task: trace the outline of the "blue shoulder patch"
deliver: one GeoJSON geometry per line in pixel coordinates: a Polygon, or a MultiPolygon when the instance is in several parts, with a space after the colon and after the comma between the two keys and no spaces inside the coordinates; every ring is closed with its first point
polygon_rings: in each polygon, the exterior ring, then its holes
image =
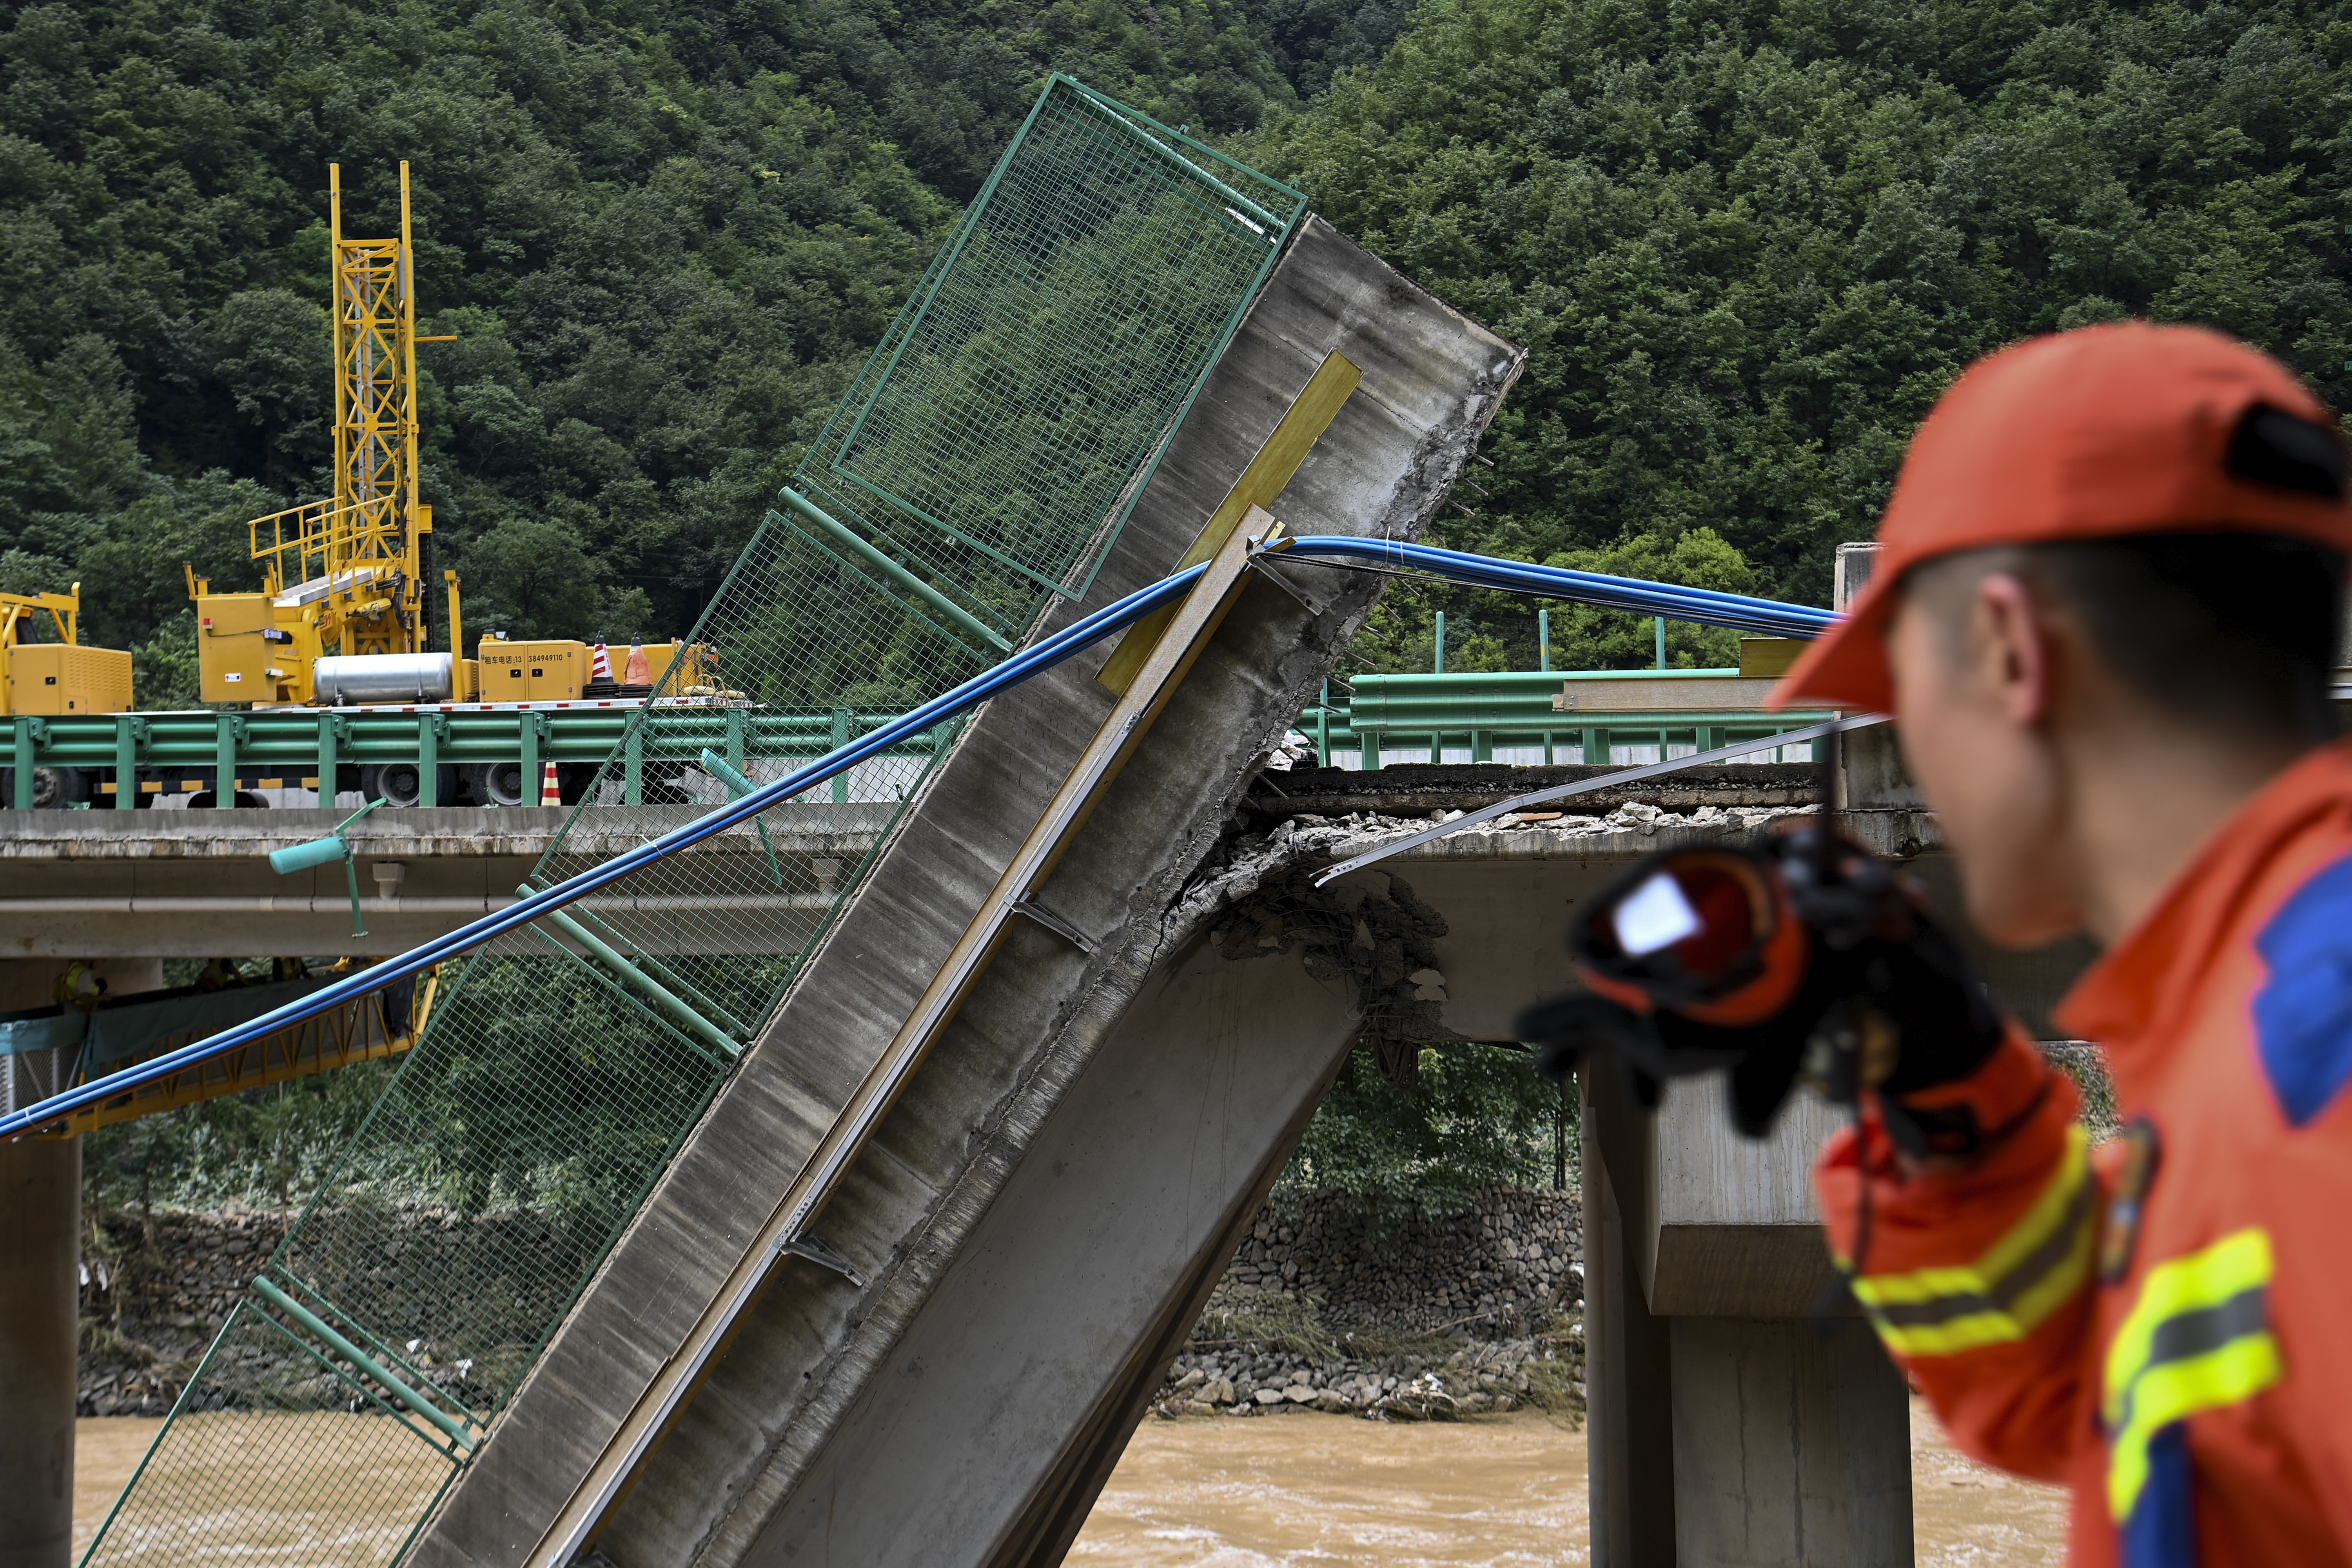
{"type": "Polygon", "coordinates": [[[2256,938],[2255,946],[2268,965],[2270,977],[2252,1003],[2258,1051],[2284,1115],[2292,1126],[2302,1127],[2325,1110],[2352,1075],[2352,856],[2324,868],[2295,891],[2256,938]]]}

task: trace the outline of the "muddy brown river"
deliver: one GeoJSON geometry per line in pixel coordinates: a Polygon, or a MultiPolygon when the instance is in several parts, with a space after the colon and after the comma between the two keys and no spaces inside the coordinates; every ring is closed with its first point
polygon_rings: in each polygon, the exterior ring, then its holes
{"type": "MultiPolygon", "coordinates": [[[[1137,1433],[1068,1558],[1086,1568],[1256,1568],[1260,1565],[1384,1564],[1388,1568],[1574,1564],[1588,1562],[1584,1436],[1529,1412],[1448,1425],[1391,1425],[1304,1413],[1275,1418],[1195,1417],[1177,1422],[1149,1420],[1137,1433]]],[[[1913,1426],[1916,1560],[1926,1568],[1969,1568],[1995,1563],[2055,1568],[2063,1557],[2064,1503],[2057,1489],[2019,1481],[1975,1465],[1951,1450],[1924,1408],[1914,1403],[1913,1426]]],[[[108,1417],[79,1422],[77,1452],[77,1551],[90,1537],[161,1422],[108,1417]]]]}

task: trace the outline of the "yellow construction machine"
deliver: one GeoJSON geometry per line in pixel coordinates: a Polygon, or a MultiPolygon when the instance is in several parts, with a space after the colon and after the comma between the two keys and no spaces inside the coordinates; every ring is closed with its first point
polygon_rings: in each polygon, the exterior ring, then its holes
{"type": "Polygon", "coordinates": [[[259,593],[215,593],[189,569],[188,590],[196,603],[202,700],[268,706],[341,702],[467,700],[471,695],[460,647],[459,595],[455,573],[444,573],[449,618],[443,651],[434,653],[430,610],[432,509],[419,502],[415,349],[416,334],[408,163],[400,164],[400,234],[397,239],[352,239],[343,234],[339,165],[330,164],[335,394],[334,495],[248,522],[251,557],[263,564],[264,587],[259,593]]]}
{"type": "Polygon", "coordinates": [[[197,607],[201,697],[206,702],[281,706],[541,701],[722,696],[709,649],[656,644],[652,675],[597,670],[589,644],[564,639],[509,643],[494,634],[484,638],[478,660],[463,658],[461,594],[456,572],[440,573],[446,597],[446,635],[436,639],[431,622],[433,510],[419,500],[415,344],[452,340],[416,335],[408,163],[400,164],[400,237],[363,240],[344,236],[339,165],[329,165],[335,394],[334,495],[248,522],[248,549],[264,572],[261,592],[219,593],[187,567],[187,588],[197,607]]]}
{"type": "Polygon", "coordinates": [[[79,642],[79,583],[65,594],[0,595],[0,715],[110,714],[129,711],[131,705],[131,655],[127,651],[84,647],[79,642]],[[56,640],[34,641],[27,635],[45,613],[50,619],[56,640]]]}

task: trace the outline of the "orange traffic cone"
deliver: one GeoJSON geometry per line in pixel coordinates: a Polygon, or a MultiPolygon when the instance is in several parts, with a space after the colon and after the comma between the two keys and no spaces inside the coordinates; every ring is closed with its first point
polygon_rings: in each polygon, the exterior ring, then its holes
{"type": "Polygon", "coordinates": [[[539,804],[543,806],[550,805],[562,805],[556,764],[551,761],[543,763],[539,804]]]}
{"type": "Polygon", "coordinates": [[[649,660],[641,639],[634,641],[626,661],[621,685],[643,687],[651,685],[649,660]]]}

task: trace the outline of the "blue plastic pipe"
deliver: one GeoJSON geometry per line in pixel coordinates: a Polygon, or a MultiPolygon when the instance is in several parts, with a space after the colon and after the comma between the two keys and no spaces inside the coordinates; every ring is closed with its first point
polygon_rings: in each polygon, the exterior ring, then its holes
{"type": "MultiPolygon", "coordinates": [[[[965,712],[1181,597],[1207,568],[1201,564],[1126,596],[879,728],[664,836],[388,961],[345,978],[253,1020],[0,1117],[0,1140],[12,1139],[341,1006],[530,923],[695,843],[722,833],[950,718],[965,712]]],[[[1361,561],[1379,568],[1421,572],[1476,586],[1789,637],[1811,638],[1838,618],[1832,612],[1758,598],[1500,560],[1401,542],[1342,536],[1305,536],[1277,542],[1273,551],[1300,563],[1361,561]]]]}
{"type": "Polygon", "coordinates": [[[1757,597],[1493,558],[1405,542],[1342,536],[1304,536],[1272,546],[1284,558],[1356,563],[1435,576],[1467,585],[1783,637],[1809,638],[1818,636],[1837,619],[1835,612],[1757,597]]]}

